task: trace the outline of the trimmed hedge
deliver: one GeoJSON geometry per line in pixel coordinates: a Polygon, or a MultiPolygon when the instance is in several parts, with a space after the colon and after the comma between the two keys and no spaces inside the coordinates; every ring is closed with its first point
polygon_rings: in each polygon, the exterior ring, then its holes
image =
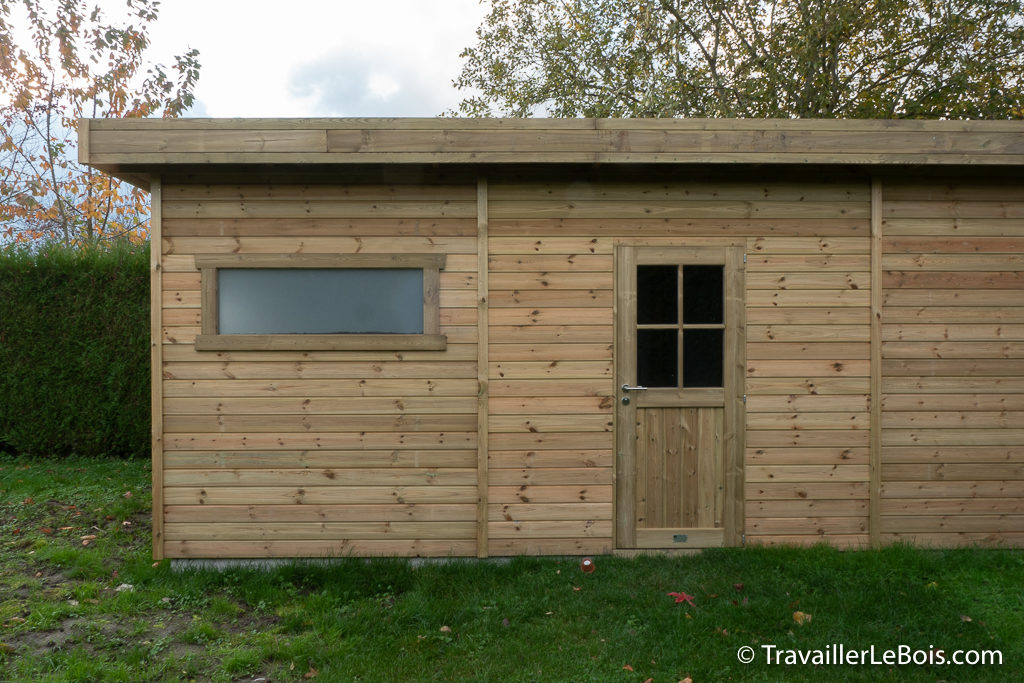
{"type": "Polygon", "coordinates": [[[65,455],[139,457],[148,456],[150,437],[149,314],[149,246],[124,243],[105,248],[77,249],[47,246],[35,251],[10,247],[0,252],[0,449],[32,455],[57,456],[65,455]]]}

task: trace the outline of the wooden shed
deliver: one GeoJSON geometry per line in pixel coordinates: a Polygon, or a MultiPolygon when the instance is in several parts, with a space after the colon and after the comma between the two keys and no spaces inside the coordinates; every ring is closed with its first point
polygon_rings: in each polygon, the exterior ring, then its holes
{"type": "Polygon", "coordinates": [[[154,555],[175,558],[591,554],[765,543],[827,543],[855,549],[901,540],[931,546],[1024,544],[1024,122],[752,120],[140,119],[81,121],[81,161],[150,190],[153,198],[152,318],[154,555]]]}

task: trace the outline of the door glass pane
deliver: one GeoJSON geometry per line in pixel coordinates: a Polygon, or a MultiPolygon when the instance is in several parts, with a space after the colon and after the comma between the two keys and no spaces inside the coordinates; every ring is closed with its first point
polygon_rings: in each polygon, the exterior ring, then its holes
{"type": "Polygon", "coordinates": [[[637,331],[637,381],[639,385],[650,387],[678,387],[678,330],[660,330],[642,329],[637,331]]]}
{"type": "Polygon", "coordinates": [[[637,267],[637,323],[642,324],[678,324],[678,304],[677,300],[678,288],[677,275],[678,271],[677,266],[651,265],[642,265],[637,267]]]}
{"type": "Polygon", "coordinates": [[[220,334],[303,334],[376,333],[423,334],[423,269],[233,269],[218,269],[218,313],[220,334]]]}
{"type": "Polygon", "coordinates": [[[721,324],[724,320],[723,291],[723,265],[688,265],[683,267],[683,323],[688,324],[721,324]]]}
{"type": "Polygon", "coordinates": [[[683,330],[684,360],[683,387],[723,387],[723,355],[724,329],[698,330],[683,330]]]}

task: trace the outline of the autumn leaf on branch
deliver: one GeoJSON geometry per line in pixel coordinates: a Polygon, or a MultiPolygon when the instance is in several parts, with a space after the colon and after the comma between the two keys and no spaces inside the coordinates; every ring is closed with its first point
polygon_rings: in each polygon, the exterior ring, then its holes
{"type": "Polygon", "coordinates": [[[156,0],[133,0],[126,5],[130,16],[124,23],[108,21],[99,6],[84,0],[14,0],[0,3],[0,243],[56,240],[69,245],[94,244],[117,238],[144,240],[148,233],[149,210],[147,193],[77,163],[77,127],[79,118],[176,117],[190,107],[199,73],[198,52],[191,49],[176,57],[171,69],[147,60],[148,28],[158,17],[156,0]]]}

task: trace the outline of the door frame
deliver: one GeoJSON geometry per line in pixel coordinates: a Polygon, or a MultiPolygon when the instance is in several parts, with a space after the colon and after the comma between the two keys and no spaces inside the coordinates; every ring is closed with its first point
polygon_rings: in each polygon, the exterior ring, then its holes
{"type": "MultiPolygon", "coordinates": [[[[724,405],[723,447],[724,508],[723,512],[724,546],[738,546],[744,543],[744,480],[745,410],[745,248],[734,241],[724,245],[676,246],[639,246],[628,244],[615,244],[614,309],[615,343],[615,464],[613,505],[614,511],[614,548],[619,549],[639,548],[636,537],[636,402],[624,406],[622,384],[636,385],[635,359],[627,358],[623,351],[628,346],[635,349],[636,313],[636,268],[638,264],[677,263],[720,263],[725,266],[724,281],[725,318],[726,326],[723,375],[724,405]]],[[[702,547],[696,536],[685,548],[702,547]]]]}

